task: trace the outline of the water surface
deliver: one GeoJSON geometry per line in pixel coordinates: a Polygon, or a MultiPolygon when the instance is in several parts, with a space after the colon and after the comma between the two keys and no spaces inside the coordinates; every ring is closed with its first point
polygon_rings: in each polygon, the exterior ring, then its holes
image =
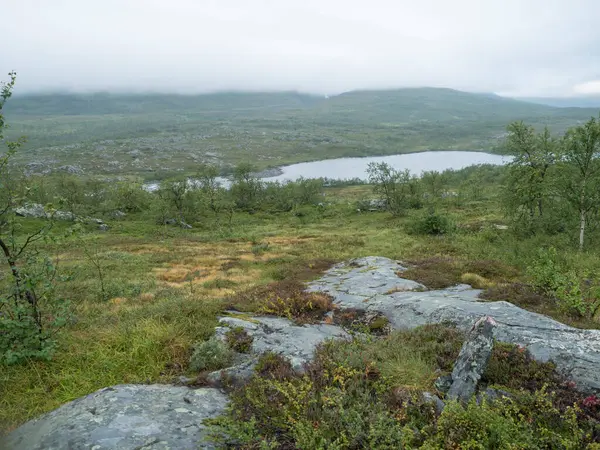
{"type": "MultiPolygon", "coordinates": [[[[325,178],[338,180],[357,179],[367,180],[367,166],[373,162],[378,163],[385,162],[397,170],[403,170],[408,169],[413,175],[421,175],[423,171],[436,171],[440,172],[450,169],[458,170],[472,165],[485,164],[500,165],[505,164],[509,161],[510,157],[481,152],[457,151],[426,152],[385,156],[371,157],[341,158],[294,164],[280,167],[281,174],[261,179],[267,182],[296,180],[301,177],[306,178],[325,178]]],[[[146,183],[145,188],[150,191],[156,190],[159,183],[146,183]]],[[[229,180],[219,177],[219,182],[226,187],[230,184],[229,180]]]]}
{"type": "Polygon", "coordinates": [[[367,179],[367,167],[371,162],[379,163],[384,162],[398,170],[408,169],[413,175],[421,175],[423,171],[436,171],[440,172],[450,169],[458,170],[472,165],[483,164],[501,165],[509,162],[509,157],[480,152],[456,151],[438,151],[374,157],[342,158],[295,164],[281,167],[283,174],[263,179],[267,181],[280,181],[295,180],[301,177],[308,178],[325,178],[341,180],[346,179],[367,179]]]}

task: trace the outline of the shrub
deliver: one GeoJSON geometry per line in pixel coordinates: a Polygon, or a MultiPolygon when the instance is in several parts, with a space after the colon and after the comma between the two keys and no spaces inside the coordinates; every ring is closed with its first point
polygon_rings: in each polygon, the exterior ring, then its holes
{"type": "Polygon", "coordinates": [[[528,274],[532,280],[534,288],[543,295],[549,296],[557,299],[561,310],[568,314],[580,317],[590,316],[595,311],[595,305],[588,304],[585,300],[581,287],[580,281],[577,275],[573,270],[566,268],[559,262],[557,252],[553,246],[547,249],[540,249],[537,256],[528,268],[528,274]]]}
{"type": "Polygon", "coordinates": [[[287,365],[275,355],[266,356],[267,361],[259,362],[257,373],[247,385],[231,394],[231,405],[227,416],[215,421],[217,435],[240,448],[259,448],[261,442],[269,442],[276,448],[328,448],[332,449],[375,448],[400,448],[404,447],[402,427],[385,401],[385,385],[376,374],[365,370],[358,370],[336,364],[317,355],[315,361],[307,366],[307,374],[290,376],[286,371],[287,365]],[[273,373],[285,375],[273,377],[273,373]]]}
{"type": "Polygon", "coordinates": [[[556,386],[560,383],[555,371],[555,365],[549,362],[545,363],[534,360],[528,350],[522,347],[510,344],[497,342],[494,346],[490,360],[481,380],[484,383],[499,385],[515,390],[524,389],[531,391],[539,390],[548,385],[556,386]]]}
{"type": "Polygon", "coordinates": [[[302,323],[312,322],[321,320],[324,315],[333,308],[332,298],[327,294],[306,292],[302,283],[295,281],[282,281],[254,288],[236,294],[229,298],[229,307],[244,311],[256,311],[263,314],[273,315],[287,318],[302,323]]]}
{"type": "Polygon", "coordinates": [[[466,449],[534,449],[534,437],[527,425],[506,414],[508,408],[498,410],[486,401],[479,405],[473,399],[467,406],[463,406],[456,402],[451,402],[447,404],[438,420],[436,433],[425,442],[431,448],[466,449]]]}
{"type": "Polygon", "coordinates": [[[233,359],[233,352],[227,345],[217,338],[213,336],[206,341],[198,343],[194,345],[193,352],[190,361],[190,368],[195,371],[210,371],[222,369],[229,366],[233,359]]]}
{"type": "Polygon", "coordinates": [[[574,396],[573,392],[561,393],[562,398],[547,393],[545,387],[535,390],[545,382],[554,383],[553,365],[537,363],[517,347],[502,344],[495,348],[486,382],[499,382],[534,390],[515,392],[512,397],[492,401],[485,399],[479,403],[474,399],[466,405],[449,401],[441,416],[437,417],[434,405],[427,402],[418,388],[397,383],[404,377],[390,376],[418,359],[426,364],[419,367],[430,376],[451,368],[460,348],[462,334],[453,328],[441,325],[429,325],[410,331],[397,332],[383,339],[357,338],[347,341],[328,341],[318,347],[313,361],[306,365],[302,375],[295,372],[288,360],[274,353],[265,354],[257,363],[254,376],[247,385],[238,388],[231,394],[231,403],[226,415],[213,421],[213,433],[228,448],[256,449],[263,448],[338,449],[351,450],[363,448],[384,449],[400,448],[441,449],[570,449],[581,448],[593,441],[600,401],[595,397],[574,396]],[[393,372],[380,365],[395,356],[405,366],[395,365],[393,372]],[[572,406],[574,402],[582,405],[582,409],[572,406]]]}
{"type": "Polygon", "coordinates": [[[252,348],[253,338],[243,327],[235,327],[228,331],[225,336],[227,345],[234,351],[241,353],[250,353],[252,348]]]}
{"type": "Polygon", "coordinates": [[[455,226],[451,220],[447,216],[435,213],[436,212],[429,212],[428,214],[412,221],[409,225],[409,231],[415,234],[432,235],[436,236],[448,234],[454,231],[455,226]]]}

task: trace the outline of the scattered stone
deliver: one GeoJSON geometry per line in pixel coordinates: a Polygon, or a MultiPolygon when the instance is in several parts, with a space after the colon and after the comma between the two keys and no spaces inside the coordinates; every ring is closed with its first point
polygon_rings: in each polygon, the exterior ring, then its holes
{"type": "Polygon", "coordinates": [[[109,230],[110,228],[109,226],[103,223],[98,226],[98,228],[100,231],[104,231],[104,232],[109,230]]]}
{"type": "Polygon", "coordinates": [[[451,386],[452,386],[453,380],[452,375],[445,375],[436,379],[434,383],[435,388],[440,392],[445,394],[449,391],[451,386]]]}
{"type": "Polygon", "coordinates": [[[66,221],[75,221],[76,219],[76,215],[70,212],[57,210],[53,213],[49,213],[49,215],[51,215],[53,219],[57,220],[66,221]]]}
{"type": "Polygon", "coordinates": [[[46,211],[43,205],[35,203],[30,203],[15,209],[15,214],[22,217],[41,218],[58,220],[65,221],[76,221],[76,216],[71,212],[56,210],[58,211],[46,211]]]}
{"type": "Polygon", "coordinates": [[[423,400],[427,403],[430,403],[434,405],[436,412],[437,415],[441,415],[445,407],[445,403],[436,395],[428,392],[423,392],[422,396],[423,400]]]}
{"type": "Polygon", "coordinates": [[[449,399],[458,400],[462,402],[468,402],[476,392],[478,383],[487,366],[493,347],[494,342],[493,337],[493,330],[496,324],[492,318],[488,317],[484,317],[476,322],[470,331],[462,347],[453,369],[452,376],[453,381],[447,395],[449,399]]]}
{"type": "Polygon", "coordinates": [[[147,449],[182,450],[215,447],[205,442],[208,433],[202,422],[207,418],[215,417],[223,412],[228,402],[227,397],[217,389],[207,388],[195,389],[165,385],[120,385],[104,389],[66,404],[55,410],[23,425],[0,441],[0,448],[10,450],[110,449],[121,450],[147,449]]]}
{"type": "Polygon", "coordinates": [[[116,219],[121,219],[125,217],[126,217],[127,214],[124,212],[119,210],[115,210],[117,211],[112,212],[111,216],[116,219]]]}
{"type": "Polygon", "coordinates": [[[467,332],[477,320],[485,316],[493,317],[497,324],[493,331],[496,340],[526,347],[534,359],[543,362],[552,360],[561,374],[576,383],[579,390],[592,393],[600,392],[600,330],[577,329],[561,323],[543,315],[528,311],[504,301],[482,302],[478,297],[481,292],[465,284],[442,290],[424,291],[424,285],[397,277],[406,269],[401,264],[388,258],[368,257],[354,260],[334,266],[319,279],[309,284],[308,291],[329,293],[334,299],[334,303],[339,309],[350,308],[379,312],[387,317],[393,329],[411,329],[421,325],[437,323],[452,323],[467,332]]]}
{"type": "Polygon", "coordinates": [[[65,165],[57,168],[56,170],[59,171],[65,172],[71,174],[81,174],[83,173],[83,169],[81,167],[73,165],[65,165]]]}
{"type": "Polygon", "coordinates": [[[15,209],[15,214],[22,217],[45,218],[49,217],[48,216],[43,205],[34,203],[32,204],[27,204],[21,207],[15,209]]]}
{"type": "Polygon", "coordinates": [[[503,390],[491,388],[487,388],[485,391],[481,392],[477,395],[477,403],[480,404],[484,399],[487,401],[493,401],[498,400],[504,398],[511,398],[514,396],[511,393],[503,390]]]}

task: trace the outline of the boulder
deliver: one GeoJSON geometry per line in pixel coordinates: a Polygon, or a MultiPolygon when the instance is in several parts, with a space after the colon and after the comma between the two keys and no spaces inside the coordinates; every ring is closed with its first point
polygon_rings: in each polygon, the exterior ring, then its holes
{"type": "Polygon", "coordinates": [[[22,217],[41,218],[52,218],[56,220],[69,221],[73,221],[77,218],[73,213],[59,210],[51,212],[52,211],[46,211],[43,205],[35,203],[30,203],[15,209],[15,214],[22,217]]]}
{"type": "Polygon", "coordinates": [[[215,448],[205,441],[207,435],[206,427],[202,423],[204,419],[218,416],[224,411],[229,400],[220,390],[210,388],[192,389],[186,387],[165,385],[119,385],[104,389],[68,403],[55,410],[25,424],[0,440],[0,447],[4,450],[81,450],[86,449],[105,450],[112,449],[119,450],[158,449],[185,450],[199,448],[215,448]]]}
{"type": "Polygon", "coordinates": [[[476,392],[478,383],[486,368],[494,346],[493,333],[495,323],[493,319],[489,317],[484,317],[476,322],[468,334],[453,368],[452,375],[452,383],[448,392],[447,397],[453,400],[458,400],[462,402],[468,402],[476,392]]]}
{"type": "Polygon", "coordinates": [[[408,329],[426,324],[450,322],[467,332],[477,320],[485,316],[491,316],[496,323],[493,333],[495,340],[525,346],[534,358],[540,361],[552,360],[561,374],[575,382],[580,391],[593,393],[600,392],[600,330],[590,330],[573,328],[543,315],[528,311],[504,301],[492,302],[481,301],[478,297],[481,291],[466,285],[461,285],[441,290],[427,291],[418,283],[400,278],[404,267],[396,261],[379,257],[365,257],[334,266],[319,279],[310,283],[308,289],[327,293],[334,297],[334,302],[338,308],[351,308],[377,312],[386,315],[393,329],[408,329]]]}
{"type": "Polygon", "coordinates": [[[15,214],[22,217],[45,218],[48,216],[43,205],[34,203],[32,204],[27,204],[21,207],[15,209],[15,214]]]}

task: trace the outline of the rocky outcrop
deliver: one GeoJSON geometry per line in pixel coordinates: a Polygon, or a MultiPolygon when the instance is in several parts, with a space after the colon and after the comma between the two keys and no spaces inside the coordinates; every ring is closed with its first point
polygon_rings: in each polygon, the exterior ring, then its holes
{"type": "MultiPolygon", "coordinates": [[[[469,334],[451,375],[439,379],[435,386],[450,397],[466,401],[473,395],[492,348],[492,338],[526,347],[535,358],[542,361],[553,360],[563,374],[576,382],[581,390],[600,392],[600,331],[575,329],[541,315],[524,310],[506,302],[483,302],[478,297],[479,291],[464,285],[442,290],[428,291],[422,285],[399,276],[406,268],[391,259],[368,256],[335,266],[309,285],[308,290],[329,293],[334,299],[336,311],[347,309],[364,312],[364,318],[386,317],[392,329],[407,329],[426,324],[452,322],[469,334]]],[[[105,389],[69,403],[56,410],[22,426],[0,442],[0,448],[9,450],[78,449],[168,449],[210,448],[210,443],[199,444],[207,435],[201,420],[222,414],[227,403],[227,397],[216,388],[191,389],[186,387],[165,385],[123,385],[105,389]]],[[[253,338],[250,354],[238,355],[235,366],[210,374],[208,379],[218,384],[224,374],[231,380],[243,381],[249,377],[260,354],[270,351],[286,356],[297,370],[302,370],[305,362],[311,359],[317,345],[329,338],[344,339],[350,336],[340,327],[328,324],[298,325],[286,319],[270,317],[229,316],[221,318],[215,335],[223,340],[230,328],[242,327],[253,338]]],[[[424,399],[434,405],[439,414],[445,403],[433,394],[424,393],[424,399]]],[[[489,389],[477,396],[478,400],[510,395],[501,391],[489,389]]]]}
{"type": "Polygon", "coordinates": [[[349,334],[340,327],[327,324],[297,325],[287,319],[274,317],[222,317],[220,321],[221,326],[216,329],[216,336],[225,341],[226,332],[233,328],[241,327],[253,338],[250,352],[239,360],[236,366],[209,374],[208,380],[217,384],[224,375],[229,382],[238,383],[247,379],[252,375],[258,356],[266,352],[273,352],[285,357],[289,360],[296,371],[301,372],[305,364],[311,360],[317,345],[328,339],[341,338],[350,338],[349,334]]]}
{"type": "Polygon", "coordinates": [[[214,448],[203,440],[207,437],[206,428],[202,423],[204,419],[221,414],[227,405],[227,396],[215,389],[191,389],[184,387],[160,385],[119,385],[110,388],[106,388],[66,404],[51,412],[27,423],[0,441],[0,448],[4,450],[77,450],[83,449],[106,450],[110,449],[121,450],[146,449],[150,450],[214,448]]]}
{"type": "Polygon", "coordinates": [[[476,392],[478,383],[486,368],[491,355],[494,343],[493,338],[493,331],[495,324],[494,320],[489,317],[484,317],[476,322],[472,329],[469,332],[456,361],[451,375],[452,379],[452,383],[448,392],[447,397],[452,400],[458,400],[467,403],[476,392]]]}
{"type": "Polygon", "coordinates": [[[90,217],[77,216],[71,212],[58,210],[46,210],[43,205],[35,203],[29,203],[15,209],[16,216],[35,218],[59,220],[60,221],[70,221],[72,222],[77,221],[90,224],[97,225],[100,230],[106,231],[110,228],[105,224],[103,220],[90,217]]]}
{"type": "Polygon", "coordinates": [[[377,257],[365,257],[335,266],[320,279],[310,283],[309,290],[324,292],[334,296],[336,307],[362,309],[386,315],[393,329],[410,329],[425,324],[451,322],[467,332],[480,317],[489,316],[495,319],[494,338],[500,341],[516,344],[526,347],[535,359],[542,361],[552,360],[563,375],[573,380],[581,391],[588,392],[600,392],[600,330],[576,329],[539,314],[525,310],[507,302],[485,302],[477,298],[481,291],[464,285],[442,290],[425,291],[424,287],[413,281],[405,280],[398,276],[405,268],[393,260],[377,257]]]}

